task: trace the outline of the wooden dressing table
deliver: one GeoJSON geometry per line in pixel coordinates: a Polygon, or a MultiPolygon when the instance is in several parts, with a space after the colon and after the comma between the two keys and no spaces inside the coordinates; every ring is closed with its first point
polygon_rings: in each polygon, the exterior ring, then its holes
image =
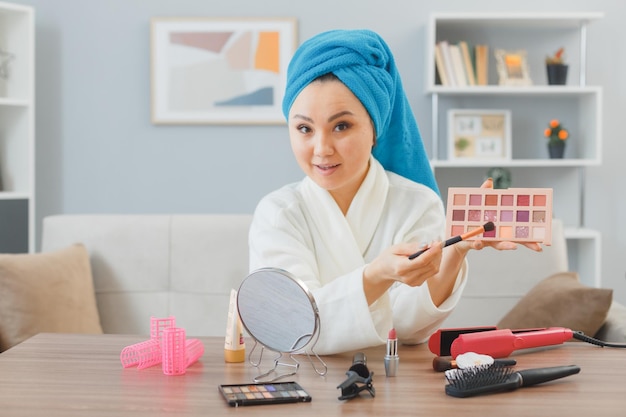
{"type": "Polygon", "coordinates": [[[425,345],[399,347],[400,363],[398,376],[386,378],[383,364],[384,346],[365,350],[368,368],[374,372],[373,383],[377,393],[373,399],[366,391],[353,400],[340,401],[337,387],[346,377],[345,373],[352,363],[353,353],[323,357],[329,368],[325,377],[318,376],[304,357],[295,379],[312,395],[312,402],[305,403],[236,407],[228,406],[218,391],[218,384],[251,383],[258,370],[247,363],[231,364],[223,363],[223,338],[201,338],[205,348],[204,356],[189,368],[184,376],[165,376],[159,366],[143,370],[122,367],[118,356],[125,346],[145,340],[143,336],[119,335],[92,335],[40,334],[0,355],[0,415],[5,417],[24,416],[153,416],[157,415],[190,416],[244,415],[305,416],[371,415],[476,416],[498,415],[505,416],[622,416],[626,407],[626,349],[601,348],[580,342],[570,342],[557,346],[516,353],[517,369],[574,364],[582,367],[579,374],[533,387],[521,388],[514,391],[462,399],[450,397],[444,394],[445,379],[443,374],[432,370],[433,355],[425,345]]]}

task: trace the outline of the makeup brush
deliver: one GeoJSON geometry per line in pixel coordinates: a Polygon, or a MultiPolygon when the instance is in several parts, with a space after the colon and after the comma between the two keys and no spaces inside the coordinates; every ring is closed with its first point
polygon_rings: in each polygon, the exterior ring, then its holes
{"type": "Polygon", "coordinates": [[[575,365],[538,368],[516,371],[508,367],[494,364],[486,367],[479,367],[463,369],[454,369],[446,371],[445,375],[449,384],[444,387],[447,395],[463,398],[478,395],[514,390],[518,388],[531,386],[579,373],[581,369],[575,365]]]}
{"type": "MultiPolygon", "coordinates": [[[[448,239],[444,242],[443,247],[446,247],[457,243],[461,241],[477,235],[482,234],[489,231],[494,231],[495,227],[494,223],[490,221],[484,224],[484,225],[466,233],[452,237],[448,239]]],[[[409,256],[410,261],[411,260],[419,256],[429,248],[425,248],[409,256]]]]}
{"type": "MultiPolygon", "coordinates": [[[[450,369],[458,369],[457,361],[450,356],[438,356],[433,359],[433,369],[438,372],[443,372],[450,369]]],[[[513,366],[517,363],[515,359],[495,359],[492,365],[507,366],[513,366]]]]}

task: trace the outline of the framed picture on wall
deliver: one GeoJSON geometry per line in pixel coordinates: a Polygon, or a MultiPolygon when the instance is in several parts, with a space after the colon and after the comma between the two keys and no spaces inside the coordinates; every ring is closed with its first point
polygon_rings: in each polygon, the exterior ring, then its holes
{"type": "Polygon", "coordinates": [[[501,49],[496,49],[494,52],[496,60],[496,67],[498,72],[500,85],[512,85],[523,86],[532,85],[532,81],[529,74],[527,59],[527,53],[525,50],[509,51],[501,49]]]}
{"type": "Polygon", "coordinates": [[[448,113],[448,160],[483,161],[506,161],[511,159],[511,110],[455,109],[450,109],[448,113]]]}
{"type": "Polygon", "coordinates": [[[281,110],[282,100],[285,88],[287,67],[297,45],[297,23],[295,18],[152,18],[151,23],[151,120],[156,124],[284,124],[285,120],[281,110]]]}

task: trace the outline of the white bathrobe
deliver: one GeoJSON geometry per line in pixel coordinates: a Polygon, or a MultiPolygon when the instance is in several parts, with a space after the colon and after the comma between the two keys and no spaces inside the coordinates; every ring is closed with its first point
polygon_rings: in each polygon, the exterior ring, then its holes
{"type": "Polygon", "coordinates": [[[264,197],[257,206],[250,231],[250,270],[266,267],[277,267],[288,271],[304,282],[312,292],[320,313],[320,335],[314,351],[320,355],[356,350],[384,343],[390,330],[395,327],[400,342],[419,343],[425,341],[451,312],[458,301],[464,288],[467,265],[463,265],[451,296],[438,307],[433,304],[426,284],[416,288],[398,282],[369,307],[363,289],[362,275],[365,265],[390,246],[401,242],[416,241],[426,244],[444,238],[445,216],[442,201],[431,189],[384,170],[381,164],[372,157],[368,173],[345,217],[329,193],[307,178],[298,183],[288,185],[264,197]]]}

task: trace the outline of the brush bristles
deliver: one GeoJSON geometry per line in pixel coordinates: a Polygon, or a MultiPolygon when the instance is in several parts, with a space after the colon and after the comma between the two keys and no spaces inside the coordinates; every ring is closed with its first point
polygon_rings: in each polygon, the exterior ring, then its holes
{"type": "Polygon", "coordinates": [[[485,223],[483,227],[485,232],[493,231],[495,228],[495,227],[494,223],[490,221],[490,222],[485,223]]]}
{"type": "Polygon", "coordinates": [[[455,369],[454,372],[446,372],[445,375],[448,383],[458,389],[463,390],[489,385],[498,384],[506,381],[510,374],[513,372],[511,368],[496,364],[491,364],[487,365],[481,365],[463,369],[455,369]]]}
{"type": "Polygon", "coordinates": [[[463,369],[454,369],[445,371],[445,376],[449,384],[445,388],[446,394],[461,398],[498,391],[506,389],[513,389],[517,387],[517,383],[515,379],[511,380],[513,372],[511,368],[495,363],[490,365],[481,365],[474,367],[463,369]]]}

